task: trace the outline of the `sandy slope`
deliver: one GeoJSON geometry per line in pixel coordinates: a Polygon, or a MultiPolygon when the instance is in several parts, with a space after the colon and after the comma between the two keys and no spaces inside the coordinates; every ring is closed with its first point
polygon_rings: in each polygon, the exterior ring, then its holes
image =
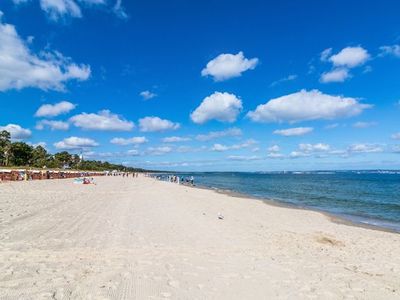
{"type": "Polygon", "coordinates": [[[243,299],[300,299],[304,298],[333,299],[351,298],[368,299],[400,299],[400,235],[332,223],[320,213],[269,206],[260,201],[231,197],[206,190],[195,189],[145,178],[108,178],[97,178],[97,185],[87,186],[73,184],[71,180],[25,182],[0,184],[0,299],[243,299]],[[217,217],[219,211],[226,217],[221,221],[217,217]]]}

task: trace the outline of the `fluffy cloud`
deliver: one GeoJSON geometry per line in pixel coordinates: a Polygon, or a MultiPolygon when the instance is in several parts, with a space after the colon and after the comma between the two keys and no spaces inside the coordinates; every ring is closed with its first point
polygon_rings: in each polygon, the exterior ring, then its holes
{"type": "Polygon", "coordinates": [[[144,132],[156,132],[170,130],[174,130],[179,129],[180,125],[179,123],[175,123],[169,120],[158,118],[160,117],[146,117],[139,120],[139,126],[141,131],[144,132]]]}
{"type": "Polygon", "coordinates": [[[98,146],[98,143],[93,140],[94,139],[77,137],[71,136],[73,137],[65,138],[64,140],[54,143],[54,145],[57,149],[70,150],[84,149],[93,147],[98,146]]]}
{"type": "Polygon", "coordinates": [[[363,122],[359,121],[361,122],[357,122],[353,124],[353,127],[356,128],[368,128],[374,126],[378,125],[377,124],[377,122],[363,122]]]}
{"type": "Polygon", "coordinates": [[[193,122],[198,124],[202,124],[206,122],[214,119],[223,122],[227,122],[231,123],[235,121],[238,115],[242,109],[242,101],[238,97],[233,94],[227,93],[216,92],[211,95],[205,98],[199,106],[192,112],[190,116],[193,122]]]}
{"type": "Polygon", "coordinates": [[[28,129],[23,128],[19,125],[15,124],[9,124],[5,126],[0,126],[0,131],[2,131],[4,130],[9,132],[12,140],[22,140],[31,137],[31,131],[28,129]]]}
{"type": "Polygon", "coordinates": [[[372,107],[371,105],[359,103],[357,99],[348,97],[338,96],[333,96],[324,94],[317,90],[305,91],[307,90],[301,90],[300,92],[294,93],[270,100],[266,104],[258,105],[256,110],[248,112],[248,117],[255,122],[292,122],[290,123],[309,120],[327,119],[329,120],[339,118],[350,117],[358,115],[365,109],[372,107]]]}
{"type": "Polygon", "coordinates": [[[326,152],[330,150],[330,145],[321,143],[313,144],[304,144],[304,143],[299,145],[299,150],[300,150],[306,153],[319,152],[326,152]]]}
{"type": "Polygon", "coordinates": [[[300,151],[292,151],[289,156],[291,158],[298,158],[310,156],[310,155],[311,154],[300,151]]]}
{"type": "Polygon", "coordinates": [[[68,130],[69,128],[69,123],[61,121],[49,120],[42,120],[38,122],[37,123],[35,128],[38,130],[42,130],[46,128],[44,127],[48,127],[52,130],[68,130]]]}
{"type": "Polygon", "coordinates": [[[285,155],[277,152],[272,152],[267,154],[267,158],[277,159],[281,159],[285,158],[285,155]]]}
{"type": "Polygon", "coordinates": [[[247,148],[257,143],[255,140],[251,139],[239,144],[230,145],[230,146],[223,145],[218,143],[213,145],[211,149],[213,151],[221,152],[229,150],[236,150],[240,149],[247,148]]]}
{"type": "Polygon", "coordinates": [[[280,147],[277,145],[273,145],[269,147],[268,147],[267,151],[271,153],[275,153],[280,151],[280,147]]]}
{"type": "Polygon", "coordinates": [[[238,128],[229,128],[229,129],[221,131],[214,131],[210,132],[207,134],[201,134],[196,136],[196,139],[200,141],[207,141],[218,138],[223,137],[233,137],[240,136],[242,135],[242,131],[238,128]]]}
{"type": "Polygon", "coordinates": [[[189,141],[192,139],[187,137],[186,137],[170,136],[172,137],[167,137],[162,140],[164,143],[168,143],[181,142],[189,141]]]}
{"type": "Polygon", "coordinates": [[[121,19],[128,19],[128,15],[125,10],[123,6],[122,5],[122,0],[116,0],[115,4],[112,10],[117,17],[121,19]]]}
{"type": "Polygon", "coordinates": [[[329,59],[333,64],[334,66],[339,67],[344,67],[353,68],[357,66],[359,66],[365,63],[370,57],[368,51],[363,48],[359,46],[357,47],[347,47],[343,49],[338,53],[334,55],[332,55],[329,59]]]}
{"type": "Polygon", "coordinates": [[[112,113],[108,110],[102,110],[96,114],[94,113],[85,113],[79,114],[74,116],[69,119],[74,126],[89,130],[114,131],[129,131],[133,129],[134,123],[126,120],[117,115],[112,113]]]}
{"type": "Polygon", "coordinates": [[[39,88],[45,90],[64,90],[66,81],[75,80],[87,80],[90,75],[90,67],[85,65],[78,65],[58,52],[46,52],[42,51],[39,55],[32,53],[27,44],[18,34],[14,26],[9,24],[5,24],[1,22],[1,14],[0,17],[0,91],[30,87],[39,88]]]}
{"type": "Polygon", "coordinates": [[[321,76],[320,80],[322,83],[335,82],[343,82],[350,77],[350,75],[348,69],[344,68],[338,68],[331,71],[323,73],[321,76]]]}
{"type": "Polygon", "coordinates": [[[114,138],[109,142],[113,144],[126,146],[127,145],[137,145],[146,143],[149,141],[143,136],[139,137],[125,138],[114,138]]]}
{"type": "Polygon", "coordinates": [[[393,45],[389,46],[384,46],[380,47],[380,51],[381,50],[380,56],[391,55],[395,56],[400,58],[400,45],[393,45]]]}
{"type": "MultiPolygon", "coordinates": [[[[314,155],[321,157],[322,154],[338,154],[340,153],[335,153],[331,152],[331,148],[330,145],[322,143],[312,144],[306,143],[299,144],[298,149],[298,150],[290,152],[289,158],[295,158],[308,157],[314,155]]],[[[343,153],[341,150],[340,154],[342,154],[343,153]]]]}
{"type": "Polygon", "coordinates": [[[400,140],[400,132],[399,132],[392,134],[391,138],[396,140],[400,140]]]}
{"type": "Polygon", "coordinates": [[[349,145],[348,152],[353,153],[374,153],[383,152],[384,150],[382,146],[381,145],[373,144],[366,144],[360,143],[362,144],[354,144],[350,146],[349,145]]]}
{"type": "Polygon", "coordinates": [[[76,105],[70,102],[66,101],[62,101],[53,105],[51,104],[46,104],[39,107],[35,114],[36,117],[52,117],[67,113],[74,109],[76,105]]]}
{"type": "Polygon", "coordinates": [[[51,19],[56,20],[60,17],[66,15],[68,15],[72,17],[80,17],[82,16],[80,7],[72,0],[40,0],[40,5],[43,11],[45,11],[51,19]]]}
{"type": "Polygon", "coordinates": [[[158,95],[150,91],[146,90],[147,91],[142,91],[140,94],[141,97],[145,100],[149,100],[156,97],[158,95]]]}
{"type": "Polygon", "coordinates": [[[328,49],[323,50],[320,55],[320,60],[324,62],[328,61],[328,60],[332,53],[332,48],[328,48],[328,49]]]}
{"type": "Polygon", "coordinates": [[[297,128],[292,128],[279,130],[275,130],[273,133],[278,135],[287,136],[300,136],[304,135],[313,131],[313,128],[309,127],[295,127],[297,128]]]}
{"type": "Polygon", "coordinates": [[[202,70],[201,75],[204,76],[212,76],[215,81],[221,81],[240,76],[245,71],[254,69],[258,63],[258,59],[256,58],[249,59],[245,58],[243,52],[239,52],[238,54],[221,54],[209,62],[206,67],[202,70]]]}
{"type": "MultiPolygon", "coordinates": [[[[349,69],[357,67],[362,65],[371,58],[367,50],[359,46],[357,47],[347,47],[341,50],[339,53],[332,55],[332,48],[324,50],[321,54],[321,60],[326,62],[327,61],[331,62],[334,68],[330,71],[322,74],[320,80],[322,83],[337,82],[343,82],[347,79],[351,77],[349,69]]],[[[372,68],[367,68],[366,71],[370,70],[372,68]]]]}
{"type": "Polygon", "coordinates": [[[130,150],[129,150],[125,153],[129,156],[139,156],[140,154],[140,152],[136,149],[132,149],[130,150]]]}
{"type": "MultiPolygon", "coordinates": [[[[54,21],[56,21],[61,18],[67,17],[80,18],[82,17],[82,12],[81,10],[82,6],[91,7],[99,5],[107,5],[114,13],[118,18],[126,19],[127,15],[124,10],[122,6],[121,0],[116,0],[115,5],[111,6],[112,1],[102,0],[37,0],[40,4],[41,9],[48,15],[48,17],[54,21]]],[[[14,4],[19,4],[23,3],[30,2],[30,0],[13,0],[14,4]]]]}

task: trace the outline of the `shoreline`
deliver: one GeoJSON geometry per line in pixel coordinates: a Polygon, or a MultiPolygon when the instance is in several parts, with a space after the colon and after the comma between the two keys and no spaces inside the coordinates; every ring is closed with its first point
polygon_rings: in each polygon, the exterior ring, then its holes
{"type": "Polygon", "coordinates": [[[209,190],[217,193],[226,195],[232,197],[259,201],[267,205],[278,207],[298,210],[309,211],[319,213],[324,216],[333,223],[338,224],[357,227],[367,229],[385,232],[397,234],[400,234],[400,229],[398,230],[377,225],[369,224],[349,219],[344,216],[334,214],[326,211],[315,209],[311,207],[301,207],[294,204],[285,203],[275,199],[269,198],[258,197],[248,194],[246,194],[231,190],[215,188],[203,185],[198,185],[190,186],[192,185],[181,184],[187,187],[209,190]]]}

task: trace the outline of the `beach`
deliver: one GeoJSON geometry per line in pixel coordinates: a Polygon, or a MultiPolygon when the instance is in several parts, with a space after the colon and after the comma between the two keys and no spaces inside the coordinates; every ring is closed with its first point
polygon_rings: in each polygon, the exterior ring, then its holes
{"type": "Polygon", "coordinates": [[[190,187],[139,176],[138,178],[96,177],[95,184],[83,185],[74,184],[72,179],[14,182],[0,183],[0,299],[400,299],[400,238],[399,234],[333,222],[328,216],[318,212],[269,205],[262,201],[243,197],[236,197],[209,190],[190,187]]]}

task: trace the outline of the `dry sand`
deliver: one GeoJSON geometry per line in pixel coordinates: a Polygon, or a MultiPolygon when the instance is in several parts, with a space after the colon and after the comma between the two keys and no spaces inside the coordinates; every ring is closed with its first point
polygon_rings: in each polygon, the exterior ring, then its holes
{"type": "Polygon", "coordinates": [[[207,190],[191,188],[145,178],[96,177],[97,185],[75,185],[72,180],[58,180],[0,183],[0,299],[306,299],[400,299],[400,235],[396,234],[334,223],[321,213],[271,206],[256,200],[233,197],[207,190]],[[216,218],[219,211],[225,216],[223,220],[216,218]]]}

